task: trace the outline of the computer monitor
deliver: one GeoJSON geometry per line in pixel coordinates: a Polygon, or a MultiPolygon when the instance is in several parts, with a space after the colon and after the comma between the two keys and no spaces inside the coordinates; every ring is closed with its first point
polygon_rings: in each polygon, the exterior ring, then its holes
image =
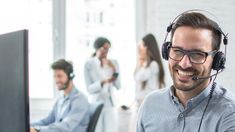
{"type": "Polygon", "coordinates": [[[28,82],[28,30],[21,30],[19,31],[12,32],[0,35],[0,132],[29,132],[29,105],[28,82]]]}

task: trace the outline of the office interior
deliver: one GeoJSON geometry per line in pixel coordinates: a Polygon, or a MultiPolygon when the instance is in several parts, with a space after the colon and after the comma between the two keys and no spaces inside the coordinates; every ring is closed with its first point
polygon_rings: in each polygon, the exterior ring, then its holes
{"type": "MultiPolygon", "coordinates": [[[[29,37],[28,45],[29,73],[29,88],[30,110],[30,119],[31,121],[40,119],[48,114],[52,107],[55,100],[60,94],[56,87],[53,77],[53,72],[50,67],[53,62],[58,59],[63,58],[72,62],[74,67],[74,72],[75,76],[74,81],[79,90],[88,95],[84,79],[84,65],[86,60],[91,56],[94,51],[93,46],[94,41],[97,37],[102,36],[109,38],[111,42],[111,49],[109,53],[109,58],[115,58],[119,63],[120,67],[121,85],[121,89],[115,92],[118,99],[116,107],[118,109],[119,121],[119,132],[129,132],[129,124],[132,113],[132,109],[124,111],[119,107],[122,105],[131,105],[134,100],[135,92],[135,82],[133,76],[136,64],[137,52],[137,46],[142,37],[148,33],[154,34],[158,42],[158,46],[161,47],[165,36],[167,27],[177,15],[187,10],[198,9],[209,11],[209,16],[218,23],[224,32],[228,33],[228,43],[226,53],[226,67],[224,71],[218,75],[216,80],[226,88],[230,90],[235,94],[235,89],[232,87],[235,86],[234,76],[235,70],[235,62],[233,61],[235,49],[235,18],[233,14],[235,4],[234,0],[221,1],[217,0],[212,1],[210,0],[9,0],[5,1],[1,1],[0,8],[0,15],[1,19],[0,26],[0,34],[22,29],[28,29],[29,37]]],[[[168,62],[163,60],[165,73],[166,87],[169,87],[172,83],[168,67],[168,62]]],[[[221,49],[224,53],[225,46],[221,44],[221,49]]]]}

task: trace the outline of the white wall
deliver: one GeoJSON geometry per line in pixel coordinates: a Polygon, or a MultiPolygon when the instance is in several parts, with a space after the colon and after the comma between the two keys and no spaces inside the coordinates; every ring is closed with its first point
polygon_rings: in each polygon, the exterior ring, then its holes
{"type": "Polygon", "coordinates": [[[28,21],[29,19],[26,17],[29,15],[28,10],[28,4],[27,0],[22,1],[18,0],[8,0],[6,1],[1,1],[0,8],[0,16],[1,20],[0,25],[0,34],[2,34],[14,31],[23,29],[27,29],[29,24],[28,21]]]}
{"type": "MultiPolygon", "coordinates": [[[[165,36],[166,28],[173,19],[179,14],[187,10],[194,9],[202,9],[212,13],[217,17],[213,17],[212,15],[209,16],[219,24],[224,32],[229,33],[229,42],[227,48],[227,57],[226,68],[224,72],[217,77],[217,81],[225,87],[231,89],[235,94],[235,89],[232,88],[235,84],[234,80],[235,76],[233,73],[235,73],[235,62],[231,59],[235,57],[234,51],[235,53],[235,45],[233,44],[235,41],[235,15],[232,13],[235,6],[235,0],[225,0],[227,1],[216,0],[210,1],[212,0],[149,0],[145,1],[146,6],[142,9],[138,9],[137,12],[145,11],[147,16],[144,18],[142,23],[147,23],[145,31],[140,27],[145,26],[137,23],[137,35],[139,31],[145,33],[151,32],[155,34],[160,46],[161,46],[165,36]]],[[[167,85],[172,84],[170,76],[168,70],[168,64],[165,60],[164,63],[166,74],[167,85]]],[[[142,15],[137,13],[137,18],[142,15]]],[[[224,51],[224,46],[222,45],[221,49],[224,51]]],[[[144,2],[140,0],[137,0],[139,2],[144,2]]]]}

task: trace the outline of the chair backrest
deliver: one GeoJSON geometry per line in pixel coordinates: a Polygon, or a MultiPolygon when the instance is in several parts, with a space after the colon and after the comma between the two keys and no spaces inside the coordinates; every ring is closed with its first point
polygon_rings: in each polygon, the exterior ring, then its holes
{"type": "Polygon", "coordinates": [[[103,107],[103,103],[92,103],[90,106],[90,120],[87,132],[95,132],[96,125],[98,121],[99,117],[103,107]]]}

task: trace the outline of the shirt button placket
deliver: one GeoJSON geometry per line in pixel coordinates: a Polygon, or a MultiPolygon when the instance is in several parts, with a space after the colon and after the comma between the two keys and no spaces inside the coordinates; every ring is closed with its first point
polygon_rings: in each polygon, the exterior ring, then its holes
{"type": "Polygon", "coordinates": [[[184,114],[182,113],[181,112],[178,116],[178,130],[181,132],[185,131],[184,130],[184,124],[185,126],[184,122],[185,124],[184,118],[184,114]]]}
{"type": "Polygon", "coordinates": [[[185,116],[182,114],[180,114],[180,118],[183,118],[185,116]]]}

